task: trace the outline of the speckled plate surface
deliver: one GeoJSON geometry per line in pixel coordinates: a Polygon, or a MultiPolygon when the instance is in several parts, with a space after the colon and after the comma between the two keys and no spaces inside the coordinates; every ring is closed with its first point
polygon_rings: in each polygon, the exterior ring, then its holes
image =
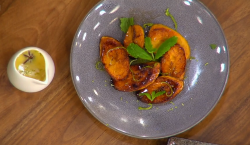
{"type": "Polygon", "coordinates": [[[121,133],[131,136],[141,138],[162,138],[175,135],[185,131],[194,126],[207,116],[217,103],[223,92],[227,81],[229,69],[229,54],[226,41],[222,30],[214,16],[203,4],[196,0],[105,0],[100,2],[88,13],[76,32],[71,51],[71,72],[73,81],[77,92],[82,102],[92,115],[96,117],[100,122],[121,133]],[[175,18],[178,24],[178,32],[182,34],[189,42],[191,49],[191,55],[197,59],[188,61],[186,68],[186,76],[184,89],[172,102],[153,106],[152,110],[142,111],[137,110],[139,106],[147,106],[147,104],[138,101],[133,93],[119,92],[110,86],[110,77],[106,72],[97,70],[94,65],[99,59],[99,44],[101,36],[111,36],[122,42],[125,35],[120,29],[120,17],[134,17],[135,23],[141,25],[148,23],[160,23],[168,26],[174,28],[174,25],[171,19],[165,15],[165,10],[170,7],[170,11],[175,18]],[[209,45],[212,44],[217,44],[217,48],[212,50],[209,45]]]}

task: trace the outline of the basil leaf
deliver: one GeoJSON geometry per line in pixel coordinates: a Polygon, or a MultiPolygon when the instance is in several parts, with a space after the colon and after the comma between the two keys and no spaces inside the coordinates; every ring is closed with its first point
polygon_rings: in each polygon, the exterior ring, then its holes
{"type": "Polygon", "coordinates": [[[149,55],[151,54],[149,54],[143,49],[136,44],[132,43],[127,47],[127,52],[132,56],[136,58],[139,58],[147,60],[152,60],[152,56],[149,55]]]}
{"type": "Polygon", "coordinates": [[[148,99],[152,101],[151,95],[148,93],[140,93],[139,96],[143,96],[146,95],[148,99]]]}
{"type": "Polygon", "coordinates": [[[178,39],[178,37],[174,36],[170,38],[163,42],[159,48],[155,56],[156,59],[158,59],[163,55],[169,50],[170,50],[170,48],[176,44],[178,39]]]}
{"type": "Polygon", "coordinates": [[[150,37],[146,37],[145,40],[145,46],[146,50],[150,53],[154,53],[157,49],[154,49],[152,45],[150,37]]]}
{"type": "Polygon", "coordinates": [[[143,25],[144,28],[153,26],[155,24],[151,23],[147,23],[143,25]]]}
{"type": "Polygon", "coordinates": [[[138,110],[148,110],[152,108],[152,104],[147,104],[149,105],[150,105],[150,106],[146,108],[140,107],[138,107],[138,110]]]}
{"type": "Polygon", "coordinates": [[[210,44],[211,49],[216,49],[217,47],[217,45],[215,44],[210,44]]]}
{"type": "Polygon", "coordinates": [[[128,30],[131,25],[134,25],[134,21],[133,17],[131,18],[120,18],[120,22],[121,22],[120,26],[121,30],[125,33],[127,33],[128,30]]]}

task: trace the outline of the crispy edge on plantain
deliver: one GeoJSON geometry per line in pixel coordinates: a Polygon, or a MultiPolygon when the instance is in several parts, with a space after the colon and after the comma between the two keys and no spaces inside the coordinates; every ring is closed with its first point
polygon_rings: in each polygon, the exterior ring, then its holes
{"type": "Polygon", "coordinates": [[[127,48],[131,43],[135,43],[136,44],[142,48],[144,47],[144,32],[143,28],[139,25],[134,25],[130,26],[126,34],[124,41],[124,46],[127,48]]]}
{"type": "Polygon", "coordinates": [[[117,80],[121,80],[126,79],[130,71],[129,70],[130,66],[129,61],[129,57],[127,52],[120,42],[115,39],[111,37],[103,37],[101,38],[100,47],[100,54],[101,60],[103,64],[105,69],[111,77],[112,79],[117,80]]]}
{"type": "Polygon", "coordinates": [[[127,78],[121,81],[119,81],[113,80],[114,88],[120,91],[129,92],[137,91],[142,89],[148,86],[154,82],[159,75],[160,71],[160,63],[156,62],[151,62],[147,63],[136,65],[131,66],[131,70],[127,78]]]}
{"type": "Polygon", "coordinates": [[[171,76],[179,79],[182,80],[184,79],[185,72],[186,60],[184,49],[178,44],[174,46],[173,45],[169,51],[164,54],[161,60],[161,65],[162,75],[167,76],[171,76]]]}
{"type": "Polygon", "coordinates": [[[137,98],[141,101],[145,103],[149,103],[154,104],[164,103],[169,101],[173,99],[183,90],[184,82],[180,80],[173,77],[167,76],[161,76],[156,79],[156,81],[147,87],[141,90],[136,92],[137,98]],[[155,93],[162,91],[166,91],[166,93],[157,97],[152,101],[149,99],[148,99],[146,95],[140,96],[138,95],[141,93],[147,93],[152,94],[153,91],[157,92],[155,93]],[[172,87],[172,92],[171,90],[172,87]],[[171,89],[170,87],[171,85],[171,89]]]}
{"type": "Polygon", "coordinates": [[[151,42],[154,48],[158,49],[163,42],[171,37],[175,36],[179,38],[178,39],[177,44],[178,44],[184,49],[185,53],[186,60],[190,58],[190,47],[187,40],[179,33],[176,31],[164,25],[160,24],[154,24],[150,29],[148,36],[149,37],[151,38],[151,42]]]}

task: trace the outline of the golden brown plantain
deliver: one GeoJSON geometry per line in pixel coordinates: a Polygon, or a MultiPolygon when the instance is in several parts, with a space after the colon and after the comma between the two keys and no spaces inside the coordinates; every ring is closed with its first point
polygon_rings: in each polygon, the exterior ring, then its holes
{"type": "Polygon", "coordinates": [[[144,88],[153,83],[158,76],[160,72],[160,63],[156,62],[150,62],[148,63],[147,63],[136,65],[131,66],[131,70],[127,78],[121,81],[112,80],[115,88],[116,89],[120,91],[131,92],[143,89],[144,88]]]}
{"type": "Polygon", "coordinates": [[[184,49],[186,58],[187,59],[191,58],[190,57],[190,49],[189,45],[187,41],[181,34],[174,30],[164,25],[160,24],[155,24],[150,28],[149,35],[147,35],[151,38],[151,42],[153,46],[153,48],[154,48],[158,49],[163,42],[171,37],[175,36],[179,38],[178,39],[177,44],[178,44],[184,49]]]}
{"type": "Polygon", "coordinates": [[[138,45],[142,48],[144,47],[144,32],[143,28],[139,25],[134,25],[130,26],[126,34],[124,41],[124,45],[126,48],[132,43],[134,43],[138,45]]]}
{"type": "Polygon", "coordinates": [[[161,65],[162,65],[161,69],[162,71],[162,75],[167,76],[171,76],[179,79],[182,80],[184,79],[185,72],[186,60],[185,53],[182,47],[180,47],[180,45],[176,44],[178,45],[173,46],[168,52],[164,54],[161,60],[161,65]]]}
{"type": "Polygon", "coordinates": [[[160,76],[162,77],[158,77],[155,82],[150,85],[144,89],[137,92],[136,94],[138,99],[143,102],[146,103],[157,104],[166,102],[171,100],[176,97],[177,93],[178,94],[183,90],[184,82],[177,79],[173,77],[167,76],[160,76]],[[155,93],[162,91],[167,91],[164,94],[157,97],[152,101],[149,99],[148,99],[146,95],[140,96],[138,95],[141,93],[147,93],[152,94],[153,91],[157,92],[155,93]],[[171,92],[171,90],[169,86],[171,86],[172,90],[171,92]],[[166,94],[167,93],[167,96],[166,94]]]}
{"type": "Polygon", "coordinates": [[[108,72],[112,79],[117,80],[121,80],[126,79],[130,71],[129,69],[130,67],[129,57],[127,52],[125,48],[123,47],[121,43],[113,38],[109,37],[102,37],[101,39],[100,46],[100,50],[101,60],[107,72],[108,72]]]}

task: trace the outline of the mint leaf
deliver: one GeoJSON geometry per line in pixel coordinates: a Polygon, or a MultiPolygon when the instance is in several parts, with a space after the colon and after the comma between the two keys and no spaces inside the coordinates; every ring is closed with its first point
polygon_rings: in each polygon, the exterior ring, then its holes
{"type": "Polygon", "coordinates": [[[150,94],[148,93],[140,93],[139,96],[143,96],[146,95],[148,99],[152,101],[152,98],[150,94]]]}
{"type": "Polygon", "coordinates": [[[155,56],[156,59],[158,59],[163,55],[169,50],[170,50],[170,48],[176,44],[178,39],[178,37],[174,36],[170,38],[163,42],[159,48],[155,56]]]}
{"type": "Polygon", "coordinates": [[[161,92],[157,92],[153,97],[153,93],[152,96],[153,100],[157,97],[162,95],[167,92],[165,91],[159,91],[161,92]]]}
{"type": "Polygon", "coordinates": [[[136,44],[132,43],[127,47],[127,52],[132,56],[136,58],[139,58],[147,60],[152,60],[152,56],[149,55],[151,54],[149,54],[143,49],[136,44]]]}
{"type": "Polygon", "coordinates": [[[154,49],[152,45],[150,37],[146,37],[145,40],[145,47],[149,53],[153,53],[158,49],[154,49]]]}
{"type": "Polygon", "coordinates": [[[131,18],[120,18],[120,22],[121,22],[120,26],[121,30],[125,33],[127,33],[128,30],[131,25],[134,25],[134,21],[133,17],[131,18]]]}
{"type": "Polygon", "coordinates": [[[155,24],[151,23],[147,23],[143,25],[144,28],[153,26],[155,24]]]}
{"type": "Polygon", "coordinates": [[[150,62],[150,60],[148,60],[137,58],[139,59],[135,59],[132,63],[131,61],[131,65],[135,65],[139,64],[146,63],[150,62]]]}
{"type": "Polygon", "coordinates": [[[154,98],[155,94],[155,91],[153,91],[151,95],[152,100],[150,101],[153,101],[155,97],[154,98]]]}
{"type": "Polygon", "coordinates": [[[210,44],[211,49],[216,49],[217,47],[217,45],[215,44],[210,44]]]}

